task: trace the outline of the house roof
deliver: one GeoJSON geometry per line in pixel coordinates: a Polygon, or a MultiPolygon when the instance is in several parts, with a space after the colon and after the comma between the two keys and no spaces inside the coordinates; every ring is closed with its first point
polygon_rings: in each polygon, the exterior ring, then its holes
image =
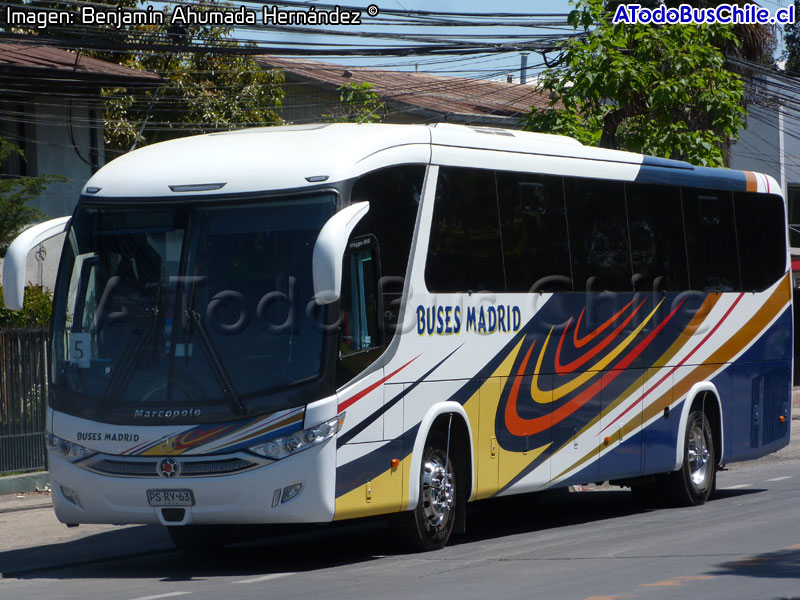
{"type": "Polygon", "coordinates": [[[533,106],[544,108],[549,105],[549,97],[533,85],[434,75],[424,73],[349,67],[325,62],[262,55],[254,58],[264,67],[280,69],[304,81],[316,82],[334,89],[346,84],[368,82],[374,86],[374,90],[386,103],[403,105],[432,113],[468,117],[494,117],[500,119],[519,118],[533,106]]]}
{"type": "Polygon", "coordinates": [[[0,75],[4,86],[21,87],[28,88],[44,84],[52,85],[55,80],[61,84],[69,82],[84,85],[88,83],[105,86],[153,86],[162,80],[157,74],[122,66],[46,45],[34,45],[15,43],[0,43],[0,75]]]}

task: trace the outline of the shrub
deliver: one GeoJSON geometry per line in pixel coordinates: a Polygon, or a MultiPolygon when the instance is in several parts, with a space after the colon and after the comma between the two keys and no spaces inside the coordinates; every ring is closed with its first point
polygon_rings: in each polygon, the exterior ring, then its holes
{"type": "Polygon", "coordinates": [[[2,300],[2,286],[0,286],[0,329],[35,328],[45,328],[49,326],[52,309],[52,292],[42,286],[30,283],[26,286],[23,307],[20,311],[13,311],[5,307],[2,300]]]}

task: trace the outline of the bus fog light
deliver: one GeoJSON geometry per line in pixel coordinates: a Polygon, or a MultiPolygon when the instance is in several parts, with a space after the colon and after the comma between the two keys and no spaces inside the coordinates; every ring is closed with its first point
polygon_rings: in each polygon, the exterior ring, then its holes
{"type": "Polygon", "coordinates": [[[282,492],[280,488],[279,488],[274,491],[271,507],[272,505],[273,509],[275,507],[280,503],[282,492]]]}
{"type": "Polygon", "coordinates": [[[78,495],[72,489],[62,485],[60,488],[62,494],[66,500],[79,507],[83,508],[78,495]]]}
{"type": "Polygon", "coordinates": [[[340,429],[346,414],[343,412],[335,417],[321,424],[289,435],[276,438],[249,448],[249,451],[260,456],[274,460],[279,460],[296,453],[321,443],[333,437],[340,429]]]}
{"type": "Polygon", "coordinates": [[[282,494],[281,503],[282,504],[296,497],[300,492],[302,488],[302,483],[297,483],[292,485],[285,487],[282,494]]]}

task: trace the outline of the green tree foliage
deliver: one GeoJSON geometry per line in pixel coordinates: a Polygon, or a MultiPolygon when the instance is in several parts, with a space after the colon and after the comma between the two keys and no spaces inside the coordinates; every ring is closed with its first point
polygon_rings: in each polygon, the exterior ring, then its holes
{"type": "MultiPolygon", "coordinates": [[[[784,25],[784,38],[785,48],[783,58],[786,62],[786,70],[796,76],[800,73],[800,21],[796,21],[795,23],[784,25]]],[[[800,0],[794,0],[795,15],[800,14],[800,0]]]]}
{"type": "Polygon", "coordinates": [[[571,136],[586,144],[638,152],[688,161],[699,165],[724,166],[729,145],[745,122],[745,111],[743,107],[744,85],[739,76],[725,69],[725,58],[719,47],[739,44],[732,28],[720,25],[713,26],[613,24],[602,0],[576,0],[568,19],[576,29],[583,28],[588,34],[565,41],[560,64],[543,72],[540,85],[551,93],[552,100],[548,109],[533,109],[522,121],[525,129],[571,136]]]}
{"type": "MultiPolygon", "coordinates": [[[[170,40],[175,50],[169,53],[144,51],[124,55],[117,62],[125,66],[157,73],[165,80],[161,89],[146,92],[143,98],[134,98],[119,90],[106,90],[106,145],[117,152],[128,151],[147,118],[147,124],[138,145],[199,133],[253,126],[273,125],[283,123],[277,111],[282,104],[284,75],[276,70],[266,71],[250,56],[225,52],[249,45],[230,38],[233,28],[191,26],[185,29],[167,31],[166,27],[145,27],[146,39],[170,40]],[[197,45],[213,46],[217,51],[198,51],[197,45]]],[[[194,10],[209,10],[233,6],[217,0],[210,0],[194,10]]]]}
{"type": "Polygon", "coordinates": [[[41,286],[29,283],[25,290],[23,305],[21,311],[15,311],[5,308],[2,299],[2,286],[0,286],[0,329],[39,328],[49,327],[52,308],[52,293],[41,286]]]}
{"type": "MultiPolygon", "coordinates": [[[[27,225],[45,217],[44,213],[28,204],[39,196],[47,186],[56,181],[66,181],[63,177],[48,175],[36,177],[13,177],[0,179],[0,257],[4,257],[9,245],[20,231],[27,225]]],[[[23,155],[22,151],[15,145],[4,138],[0,138],[0,165],[4,164],[13,154],[23,155]]]]}
{"type": "Polygon", "coordinates": [[[333,114],[324,115],[324,120],[331,122],[379,122],[386,116],[387,108],[373,88],[372,84],[368,82],[349,83],[338,88],[340,95],[340,110],[333,114]]]}
{"type": "MultiPolygon", "coordinates": [[[[722,42],[720,47],[725,55],[734,55],[752,61],[772,66],[773,56],[777,47],[777,38],[774,26],[762,24],[737,24],[732,27],[737,42],[733,44],[722,42]]],[[[608,0],[607,5],[608,11],[613,14],[620,4],[638,4],[650,8],[654,8],[663,3],[667,7],[677,8],[684,3],[697,8],[706,8],[726,4],[744,7],[748,4],[753,4],[753,0],[608,0]]]]}
{"type": "MultiPolygon", "coordinates": [[[[171,25],[169,17],[177,5],[186,8],[186,3],[162,6],[167,17],[163,25],[126,25],[118,28],[113,25],[65,28],[51,27],[38,31],[39,35],[83,46],[80,53],[124,66],[156,73],[163,78],[162,86],[134,94],[124,89],[104,89],[106,122],[105,133],[106,150],[111,156],[127,152],[136,141],[137,146],[187,135],[259,125],[274,125],[282,122],[277,111],[282,104],[284,75],[278,70],[265,71],[250,55],[237,53],[256,44],[240,42],[232,37],[233,29],[225,26],[171,25]],[[159,49],[148,50],[155,43],[159,49]]],[[[142,8],[149,4],[141,0],[97,0],[90,5],[99,9],[103,4],[114,10],[121,8],[142,8]]],[[[17,4],[77,11],[78,7],[73,2],[47,2],[27,0],[17,4]]],[[[201,4],[190,6],[195,11],[232,9],[235,5],[219,0],[207,0],[201,4]]]]}

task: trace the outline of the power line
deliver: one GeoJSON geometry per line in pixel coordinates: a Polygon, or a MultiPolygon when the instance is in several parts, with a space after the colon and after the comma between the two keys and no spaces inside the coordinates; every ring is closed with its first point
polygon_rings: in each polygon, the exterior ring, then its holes
{"type": "MultiPolygon", "coordinates": [[[[282,36],[313,35],[322,38],[344,36],[351,40],[349,44],[338,45],[330,41],[317,42],[276,39],[265,40],[249,38],[226,37],[228,44],[218,45],[195,39],[187,39],[177,48],[182,52],[210,51],[223,54],[279,54],[281,49],[285,55],[353,56],[420,56],[434,54],[462,54],[469,51],[497,51],[524,50],[542,52],[551,51],[558,43],[575,32],[537,34],[530,32],[523,34],[447,34],[437,33],[415,34],[375,31],[363,28],[342,30],[317,28],[262,25],[249,27],[235,27],[237,31],[244,29],[272,32],[282,36]],[[403,45],[369,45],[352,42],[357,39],[370,39],[378,41],[402,42],[403,45]],[[249,52],[229,44],[256,46],[249,52]]],[[[175,47],[168,43],[165,32],[118,30],[99,27],[72,27],[68,29],[51,26],[47,42],[37,35],[4,32],[1,38],[56,45],[63,48],[84,48],[109,52],[134,50],[161,53],[174,51],[175,47]],[[75,39],[75,32],[81,33],[80,44],[75,39]]],[[[391,14],[404,18],[410,15],[441,18],[456,14],[461,16],[468,15],[479,20],[472,23],[487,28],[498,27],[566,27],[565,15],[510,13],[504,16],[487,13],[452,13],[429,11],[387,11],[391,14]],[[509,15],[527,20],[511,24],[503,19],[509,15]],[[554,16],[564,20],[552,20],[554,16]]],[[[207,3],[178,0],[179,5],[209,8],[220,6],[207,3]]],[[[65,0],[64,4],[76,7],[88,5],[107,8],[109,6],[96,3],[65,0]]],[[[435,28],[459,25],[435,20],[429,24],[435,28]]],[[[264,6],[267,2],[244,2],[239,6],[264,6]]],[[[284,6],[310,6],[299,2],[274,3],[284,6]]],[[[1,2],[1,6],[14,6],[12,2],[1,2]]],[[[320,8],[334,6],[315,4],[320,8]]]]}

